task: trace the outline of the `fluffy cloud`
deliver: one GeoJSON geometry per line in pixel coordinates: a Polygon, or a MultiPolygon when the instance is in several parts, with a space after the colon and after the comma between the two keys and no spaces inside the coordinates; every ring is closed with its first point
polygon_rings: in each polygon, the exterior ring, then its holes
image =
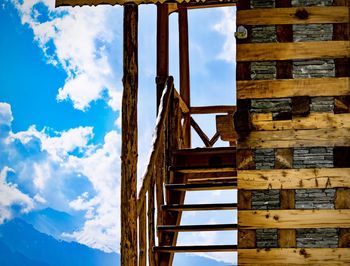
{"type": "Polygon", "coordinates": [[[117,58],[113,54],[120,54],[121,59],[120,46],[114,44],[120,41],[120,35],[117,31],[119,24],[117,18],[121,8],[108,6],[73,8],[54,8],[54,0],[27,0],[21,1],[13,0],[14,3],[20,14],[22,23],[28,25],[33,31],[35,40],[42,49],[49,63],[62,67],[67,74],[67,78],[63,87],[58,89],[57,100],[63,100],[70,99],[76,109],[84,110],[88,108],[91,102],[100,99],[106,98],[109,105],[114,111],[120,109],[121,87],[121,65],[111,60],[117,58]]]}
{"type": "Polygon", "coordinates": [[[9,104],[5,103],[0,103],[0,125],[5,125],[10,126],[13,119],[11,108],[11,106],[9,104]]]}

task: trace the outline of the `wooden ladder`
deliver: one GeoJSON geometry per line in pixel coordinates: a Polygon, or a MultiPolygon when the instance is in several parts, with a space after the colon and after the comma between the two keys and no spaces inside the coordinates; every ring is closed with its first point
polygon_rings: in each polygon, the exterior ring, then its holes
{"type": "Polygon", "coordinates": [[[154,247],[154,250],[157,254],[159,266],[172,265],[173,255],[177,252],[232,252],[237,250],[237,245],[194,245],[180,246],[176,244],[177,238],[179,232],[218,231],[237,230],[237,224],[216,224],[204,225],[200,224],[186,225],[181,225],[181,216],[183,211],[190,211],[233,210],[237,209],[237,203],[184,204],[185,192],[189,193],[192,191],[232,190],[237,188],[236,153],[235,147],[225,147],[223,148],[203,148],[179,150],[173,153],[172,158],[172,165],[170,168],[170,177],[167,184],[165,184],[166,194],[166,204],[162,206],[162,224],[157,226],[157,230],[159,239],[159,245],[154,247]]]}

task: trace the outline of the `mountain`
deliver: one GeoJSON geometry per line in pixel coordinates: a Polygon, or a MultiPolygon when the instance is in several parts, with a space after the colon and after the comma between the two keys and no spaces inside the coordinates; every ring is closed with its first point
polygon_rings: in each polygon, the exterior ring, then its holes
{"type": "Polygon", "coordinates": [[[36,230],[45,234],[50,235],[57,239],[62,239],[62,233],[71,233],[77,230],[83,226],[83,222],[80,218],[74,217],[67,213],[58,211],[51,208],[46,208],[41,210],[33,211],[20,217],[23,220],[32,225],[36,230]]]}
{"type": "Polygon", "coordinates": [[[2,242],[1,248],[0,265],[7,265],[12,266],[17,265],[34,266],[64,266],[68,265],[81,266],[119,266],[120,259],[118,254],[114,253],[106,253],[102,251],[90,248],[86,246],[73,242],[69,242],[61,241],[38,231],[31,225],[22,220],[17,218],[1,225],[0,226],[0,242],[2,242]],[[23,262],[17,264],[17,259],[23,262]],[[2,263],[2,262],[6,258],[7,262],[2,263]],[[14,261],[9,261],[11,259],[14,261]]]}
{"type": "Polygon", "coordinates": [[[193,255],[178,253],[180,254],[176,254],[174,258],[173,266],[193,266],[197,265],[202,266],[227,266],[229,265],[222,262],[219,262],[215,260],[210,259],[198,256],[193,256],[193,255]]]}

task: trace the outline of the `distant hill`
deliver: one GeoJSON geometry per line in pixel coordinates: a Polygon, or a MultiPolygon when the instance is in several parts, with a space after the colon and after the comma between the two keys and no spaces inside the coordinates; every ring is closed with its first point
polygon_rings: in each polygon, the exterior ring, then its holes
{"type": "Polygon", "coordinates": [[[19,266],[68,266],[72,265],[77,266],[119,266],[119,255],[115,253],[106,253],[102,251],[90,248],[86,246],[73,242],[60,241],[50,236],[39,232],[31,225],[20,219],[16,219],[0,225],[1,256],[0,265],[19,266]]]}

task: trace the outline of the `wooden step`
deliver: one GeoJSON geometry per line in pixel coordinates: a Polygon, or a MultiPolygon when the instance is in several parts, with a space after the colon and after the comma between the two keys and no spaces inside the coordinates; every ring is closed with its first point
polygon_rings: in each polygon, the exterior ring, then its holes
{"type": "Polygon", "coordinates": [[[228,179],[230,180],[226,180],[223,182],[210,182],[182,184],[166,184],[165,187],[167,190],[188,191],[193,191],[214,190],[221,190],[236,189],[237,187],[237,181],[235,178],[234,180],[228,179]]]}
{"type": "Polygon", "coordinates": [[[216,203],[212,204],[188,204],[180,205],[182,204],[163,205],[162,208],[163,210],[172,211],[202,211],[221,210],[233,210],[237,209],[237,204],[235,203],[216,203]]]}
{"type": "Polygon", "coordinates": [[[183,252],[232,252],[237,251],[237,245],[195,245],[193,246],[161,246],[153,247],[153,250],[157,252],[168,252],[173,253],[178,252],[176,253],[183,252]]]}
{"type": "Polygon", "coordinates": [[[235,166],[228,165],[225,165],[221,166],[214,166],[216,167],[210,166],[183,166],[179,167],[171,166],[169,169],[169,170],[174,172],[187,174],[190,173],[215,173],[232,172],[236,171],[236,170],[235,166]]]}
{"type": "Polygon", "coordinates": [[[206,231],[225,231],[236,230],[237,228],[237,224],[210,224],[208,225],[165,225],[159,226],[156,228],[160,231],[177,232],[185,232],[206,231]]]}

